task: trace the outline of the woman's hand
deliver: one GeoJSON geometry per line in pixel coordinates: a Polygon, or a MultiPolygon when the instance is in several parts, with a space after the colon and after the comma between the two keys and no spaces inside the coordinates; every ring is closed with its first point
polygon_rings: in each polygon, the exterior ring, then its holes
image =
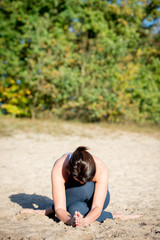
{"type": "Polygon", "coordinates": [[[78,227],[85,227],[89,225],[86,221],[82,214],[80,212],[76,211],[74,215],[75,222],[75,226],[78,227]]]}
{"type": "Polygon", "coordinates": [[[75,221],[75,226],[78,227],[84,227],[84,219],[82,214],[79,214],[81,213],[76,211],[74,215],[75,221]]]}
{"type": "Polygon", "coordinates": [[[72,217],[71,217],[69,221],[68,220],[67,224],[73,227],[76,227],[75,220],[75,216],[74,216],[72,217]]]}

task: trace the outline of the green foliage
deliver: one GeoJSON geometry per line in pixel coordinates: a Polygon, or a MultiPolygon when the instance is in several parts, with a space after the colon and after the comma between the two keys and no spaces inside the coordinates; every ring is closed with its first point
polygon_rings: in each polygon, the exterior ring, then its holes
{"type": "Polygon", "coordinates": [[[83,0],[62,0],[58,1],[54,0],[45,1],[41,0],[24,1],[18,0],[14,1],[8,0],[4,0],[0,2],[0,78],[0,109],[2,114],[10,114],[16,116],[36,117],[41,112],[48,110],[54,115],[68,119],[78,118],[87,121],[97,121],[104,120],[113,122],[117,122],[126,120],[137,121],[150,121],[156,123],[160,123],[160,65],[159,34],[154,35],[151,30],[144,28],[142,23],[145,18],[151,20],[157,18],[157,1],[151,1],[143,0],[140,5],[138,0],[134,1],[121,1],[120,5],[115,1],[83,0]],[[149,6],[152,2],[152,12],[149,6]]]}

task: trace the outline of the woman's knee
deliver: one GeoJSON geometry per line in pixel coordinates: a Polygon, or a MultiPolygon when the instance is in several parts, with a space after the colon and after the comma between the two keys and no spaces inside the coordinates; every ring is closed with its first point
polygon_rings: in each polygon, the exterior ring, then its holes
{"type": "Polygon", "coordinates": [[[109,205],[110,199],[110,194],[108,190],[107,189],[107,193],[106,197],[103,208],[104,209],[109,205]]]}
{"type": "Polygon", "coordinates": [[[93,182],[88,182],[78,187],[74,187],[72,188],[66,189],[66,195],[67,207],[71,204],[75,202],[79,202],[77,201],[83,202],[87,202],[92,199],[94,192],[95,187],[93,186],[95,186],[93,182]]]}
{"type": "Polygon", "coordinates": [[[89,182],[85,183],[85,185],[83,187],[82,193],[84,197],[85,195],[85,201],[89,201],[93,196],[95,188],[95,186],[94,182],[89,182]]]}
{"type": "Polygon", "coordinates": [[[87,214],[89,210],[89,209],[86,203],[84,202],[76,202],[72,203],[72,204],[68,206],[67,210],[73,217],[76,211],[80,212],[83,216],[87,214]]]}
{"type": "Polygon", "coordinates": [[[107,219],[113,219],[113,217],[112,213],[108,212],[102,211],[100,216],[98,216],[100,217],[96,219],[96,221],[101,222],[102,222],[107,219]]]}

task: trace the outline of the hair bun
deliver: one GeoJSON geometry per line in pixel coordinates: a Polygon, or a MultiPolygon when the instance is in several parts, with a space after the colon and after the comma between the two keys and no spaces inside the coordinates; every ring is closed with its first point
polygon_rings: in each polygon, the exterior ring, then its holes
{"type": "Polygon", "coordinates": [[[88,149],[88,148],[84,146],[81,146],[77,148],[76,151],[83,152],[83,151],[87,151],[88,149]]]}

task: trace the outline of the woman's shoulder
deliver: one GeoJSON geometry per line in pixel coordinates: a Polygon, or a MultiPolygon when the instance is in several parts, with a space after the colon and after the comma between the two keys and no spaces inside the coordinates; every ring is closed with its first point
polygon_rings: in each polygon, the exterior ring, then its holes
{"type": "Polygon", "coordinates": [[[66,181],[66,180],[68,176],[68,167],[69,157],[70,153],[67,153],[63,154],[60,158],[56,160],[53,166],[52,171],[52,177],[57,178],[60,180],[61,179],[63,180],[61,181],[66,181]]]}
{"type": "Polygon", "coordinates": [[[92,155],[97,167],[101,168],[105,168],[103,169],[107,168],[107,166],[105,162],[106,161],[104,161],[100,158],[94,155],[92,155]]]}
{"type": "Polygon", "coordinates": [[[109,172],[108,168],[106,164],[103,160],[96,156],[92,155],[96,164],[96,170],[95,181],[98,181],[105,180],[105,177],[107,180],[109,172]]]}
{"type": "Polygon", "coordinates": [[[67,165],[69,159],[70,153],[66,153],[64,154],[54,162],[53,169],[57,168],[61,168],[66,165],[67,165]]]}

